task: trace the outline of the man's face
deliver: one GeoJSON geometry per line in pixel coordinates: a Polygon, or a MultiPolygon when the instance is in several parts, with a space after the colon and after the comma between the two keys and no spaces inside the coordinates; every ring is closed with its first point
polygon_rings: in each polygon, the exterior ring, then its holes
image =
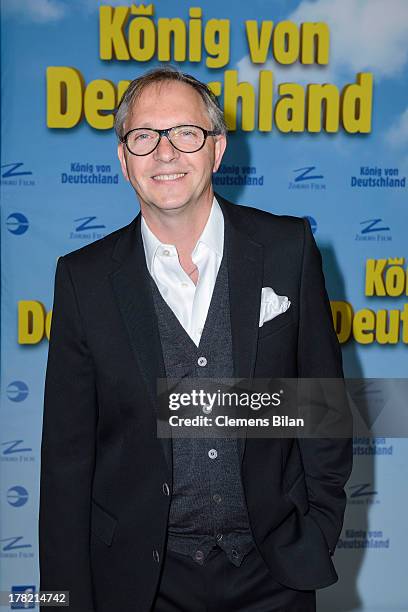
{"type": "MultiPolygon", "coordinates": [[[[219,167],[226,145],[226,137],[221,136],[208,136],[203,148],[195,153],[183,153],[174,148],[164,135],[157,148],[151,153],[145,156],[137,156],[130,154],[125,145],[120,143],[118,147],[118,153],[124,177],[131,183],[137,194],[141,205],[157,207],[163,210],[179,209],[205,201],[212,193],[211,176],[219,167]],[[166,178],[172,175],[182,175],[175,178],[166,178]]],[[[199,94],[189,85],[172,81],[165,81],[147,86],[133,106],[125,124],[125,133],[134,128],[148,128],[163,129],[179,125],[196,125],[208,130],[212,127],[206,108],[199,94]]]]}

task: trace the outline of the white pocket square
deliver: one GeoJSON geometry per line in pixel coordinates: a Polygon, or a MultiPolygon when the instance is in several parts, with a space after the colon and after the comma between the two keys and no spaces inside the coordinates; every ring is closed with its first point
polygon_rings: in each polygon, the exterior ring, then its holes
{"type": "Polygon", "coordinates": [[[277,295],[271,287],[262,287],[259,328],[266,322],[285,312],[289,308],[291,303],[287,296],[283,296],[277,295]]]}

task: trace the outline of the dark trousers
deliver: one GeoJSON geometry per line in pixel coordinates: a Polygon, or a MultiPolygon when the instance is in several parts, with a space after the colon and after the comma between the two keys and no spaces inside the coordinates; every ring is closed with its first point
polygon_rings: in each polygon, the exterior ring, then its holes
{"type": "Polygon", "coordinates": [[[189,556],[170,551],[166,552],[158,592],[151,612],[316,612],[316,598],[315,591],[301,591],[288,588],[276,582],[255,547],[248,553],[239,567],[234,566],[220,548],[212,550],[204,565],[200,565],[189,556]]]}

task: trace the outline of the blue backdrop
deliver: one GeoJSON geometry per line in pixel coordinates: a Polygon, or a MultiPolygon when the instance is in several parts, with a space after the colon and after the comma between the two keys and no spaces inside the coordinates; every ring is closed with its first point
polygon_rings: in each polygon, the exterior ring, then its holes
{"type": "MultiPolygon", "coordinates": [[[[346,376],[357,378],[403,378],[407,376],[408,313],[407,230],[408,120],[408,3],[404,0],[347,0],[220,2],[209,0],[201,5],[167,0],[141,8],[126,2],[99,2],[92,0],[6,0],[2,1],[1,117],[1,308],[0,517],[0,591],[39,589],[37,524],[43,391],[56,259],[129,223],[140,210],[134,194],[120,174],[111,112],[127,82],[154,65],[170,62],[211,84],[225,107],[230,130],[228,150],[214,182],[216,191],[235,202],[278,213],[308,217],[322,253],[326,282],[342,350],[346,376]],[[324,90],[330,99],[322,115],[317,98],[324,90]],[[320,24],[314,39],[310,24],[320,24]],[[307,87],[326,83],[329,88],[307,87]]],[[[408,610],[406,573],[407,441],[401,438],[355,438],[355,467],[347,487],[348,503],[345,524],[334,559],[341,580],[319,594],[319,610],[408,610]]]]}

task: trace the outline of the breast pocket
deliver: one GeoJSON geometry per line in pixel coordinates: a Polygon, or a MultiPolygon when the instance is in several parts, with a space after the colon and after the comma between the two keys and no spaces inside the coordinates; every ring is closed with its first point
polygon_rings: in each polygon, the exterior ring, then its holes
{"type": "Polygon", "coordinates": [[[293,310],[289,309],[270,320],[264,323],[259,329],[258,335],[258,339],[260,340],[286,327],[294,324],[293,310]]]}

